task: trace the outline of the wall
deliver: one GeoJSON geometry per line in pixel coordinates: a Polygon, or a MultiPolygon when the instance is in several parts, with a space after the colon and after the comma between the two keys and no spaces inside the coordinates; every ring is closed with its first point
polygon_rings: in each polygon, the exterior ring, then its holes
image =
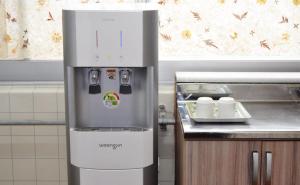
{"type": "MultiPolygon", "coordinates": [[[[65,125],[0,125],[0,185],[67,185],[67,165],[66,146],[65,125]]],[[[174,172],[175,168],[174,155],[174,140],[173,127],[169,126],[167,131],[163,131],[159,130],[159,155],[160,159],[159,180],[160,185],[174,185],[174,172]]]]}
{"type": "MultiPolygon", "coordinates": [[[[64,122],[64,95],[63,86],[59,84],[45,85],[28,83],[23,85],[9,84],[7,82],[5,86],[0,86],[0,124],[0,155],[0,185],[67,185],[66,166],[66,145],[65,126],[56,124],[64,122]],[[49,125],[41,125],[40,122],[47,123],[49,125]],[[29,125],[29,123],[35,123],[39,125],[29,125]],[[14,125],[19,122],[20,125],[14,125]]],[[[168,126],[166,131],[160,130],[158,134],[160,163],[159,172],[159,183],[162,185],[174,185],[174,179],[175,164],[174,157],[174,131],[173,126],[168,126]]],[[[174,86],[162,86],[159,97],[160,101],[167,105],[167,110],[173,110],[172,103],[173,99],[171,97],[172,91],[169,89],[174,86]]]]}
{"type": "Polygon", "coordinates": [[[18,125],[0,125],[0,185],[67,185],[67,167],[65,126],[49,125],[18,125]]]}

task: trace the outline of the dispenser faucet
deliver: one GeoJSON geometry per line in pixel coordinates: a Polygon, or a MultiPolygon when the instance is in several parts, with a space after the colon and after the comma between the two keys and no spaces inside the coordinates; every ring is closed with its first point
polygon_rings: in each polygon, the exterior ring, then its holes
{"type": "Polygon", "coordinates": [[[100,94],[101,92],[100,79],[101,71],[97,69],[90,69],[89,74],[89,94],[100,94]]]}
{"type": "Polygon", "coordinates": [[[120,79],[120,94],[130,94],[132,93],[131,80],[132,71],[129,69],[121,69],[119,73],[120,79]]]}

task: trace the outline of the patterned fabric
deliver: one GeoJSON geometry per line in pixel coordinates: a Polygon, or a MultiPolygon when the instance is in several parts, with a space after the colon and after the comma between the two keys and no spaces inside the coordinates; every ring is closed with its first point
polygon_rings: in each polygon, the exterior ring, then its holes
{"type": "Polygon", "coordinates": [[[17,59],[29,58],[30,59],[62,59],[62,35],[61,16],[61,12],[63,1],[53,0],[2,0],[1,6],[4,11],[1,11],[2,17],[4,16],[5,20],[0,22],[4,22],[5,26],[1,26],[0,31],[0,47],[4,48],[0,54],[0,58],[17,59]]]}
{"type": "Polygon", "coordinates": [[[267,58],[280,56],[281,57],[300,57],[300,0],[203,0],[160,0],[156,2],[160,5],[160,55],[164,57],[189,56],[203,57],[218,56],[224,57],[228,56],[233,57],[259,57],[267,58]]]}
{"type": "MultiPolygon", "coordinates": [[[[0,0],[0,59],[23,59],[46,60],[51,60],[62,59],[63,54],[62,37],[62,7],[68,3],[101,3],[105,0],[32,0],[0,0]]],[[[106,0],[105,3],[114,3],[118,2],[122,4],[123,0],[106,0]]]]}
{"type": "MultiPolygon", "coordinates": [[[[195,57],[202,58],[213,56],[227,57],[225,56],[235,57],[246,56],[267,58],[280,56],[281,57],[300,57],[300,0],[189,0],[154,0],[160,9],[160,57],[195,57]]],[[[38,60],[49,60],[62,59],[62,37],[61,14],[62,6],[66,3],[106,3],[122,3],[128,0],[0,0],[0,59],[22,59],[26,58],[38,60]]]]}

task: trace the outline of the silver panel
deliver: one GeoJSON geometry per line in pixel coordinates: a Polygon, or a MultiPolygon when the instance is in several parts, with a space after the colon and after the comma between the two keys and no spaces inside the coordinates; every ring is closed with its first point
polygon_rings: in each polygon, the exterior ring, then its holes
{"type": "Polygon", "coordinates": [[[147,122],[146,111],[146,100],[151,97],[150,92],[147,88],[147,84],[151,83],[151,79],[147,79],[147,68],[130,68],[132,71],[132,94],[119,94],[120,84],[119,83],[119,68],[114,68],[116,71],[116,76],[114,80],[109,79],[106,74],[106,69],[114,69],[112,68],[99,68],[101,71],[101,94],[97,94],[93,95],[88,93],[88,72],[90,68],[75,68],[75,100],[76,108],[75,112],[77,120],[76,126],[79,127],[152,127],[152,121],[147,122]],[[120,98],[119,106],[115,108],[108,108],[104,105],[103,96],[108,92],[114,92],[118,94],[120,98]]]}
{"type": "Polygon", "coordinates": [[[158,25],[157,23],[159,22],[158,17],[158,13],[154,13],[153,11],[147,11],[143,12],[143,57],[144,63],[154,65],[156,68],[157,66],[159,64],[153,61],[158,61],[158,39],[154,39],[154,38],[158,38],[158,25]]]}
{"type": "Polygon", "coordinates": [[[69,12],[63,11],[62,13],[63,33],[63,46],[64,58],[64,62],[65,66],[70,66],[68,65],[74,62],[72,61],[76,61],[77,57],[76,50],[77,50],[76,45],[76,16],[74,12],[69,12]]]}
{"type": "Polygon", "coordinates": [[[69,66],[82,67],[92,66],[96,67],[100,66],[105,67],[144,67],[153,65],[157,58],[157,41],[157,37],[158,19],[157,10],[137,11],[120,11],[108,10],[104,11],[98,10],[85,11],[63,10],[63,19],[65,23],[63,27],[64,33],[67,37],[64,39],[64,43],[66,51],[64,53],[66,58],[69,58],[66,62],[69,66]]]}

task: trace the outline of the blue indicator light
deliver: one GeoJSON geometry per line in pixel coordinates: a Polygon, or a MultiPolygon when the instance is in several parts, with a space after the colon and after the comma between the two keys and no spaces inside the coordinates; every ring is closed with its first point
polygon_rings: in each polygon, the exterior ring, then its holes
{"type": "Polygon", "coordinates": [[[123,45],[123,33],[124,32],[120,31],[120,46],[122,49],[123,45]]]}

